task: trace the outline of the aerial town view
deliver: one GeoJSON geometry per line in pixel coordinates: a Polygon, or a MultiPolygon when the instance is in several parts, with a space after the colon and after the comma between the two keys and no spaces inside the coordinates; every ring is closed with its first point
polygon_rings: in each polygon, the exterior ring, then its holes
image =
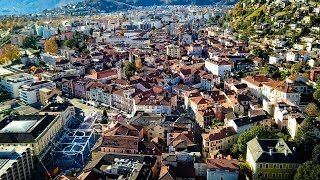
{"type": "Polygon", "coordinates": [[[320,180],[320,0],[0,0],[0,180],[298,180],[320,180]]]}

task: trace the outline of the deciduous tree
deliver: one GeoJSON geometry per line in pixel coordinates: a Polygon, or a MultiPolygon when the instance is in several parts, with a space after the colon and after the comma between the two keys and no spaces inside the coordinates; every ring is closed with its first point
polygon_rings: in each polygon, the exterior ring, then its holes
{"type": "Polygon", "coordinates": [[[58,52],[58,45],[55,39],[51,38],[45,41],[45,52],[52,54],[57,54],[58,52]]]}
{"type": "Polygon", "coordinates": [[[0,64],[3,64],[8,62],[13,61],[20,59],[20,54],[18,48],[16,46],[9,44],[7,44],[3,46],[0,50],[0,64]]]}

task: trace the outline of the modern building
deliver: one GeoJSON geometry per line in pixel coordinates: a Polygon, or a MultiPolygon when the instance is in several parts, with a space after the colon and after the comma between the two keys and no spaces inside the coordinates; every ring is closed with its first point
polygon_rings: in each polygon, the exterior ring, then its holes
{"type": "Polygon", "coordinates": [[[27,104],[32,104],[37,103],[40,99],[39,89],[44,88],[54,88],[56,87],[55,83],[54,83],[50,81],[41,81],[39,82],[35,82],[29,85],[23,85],[19,90],[19,94],[20,100],[26,103],[27,104]]]}
{"type": "Polygon", "coordinates": [[[45,154],[50,150],[50,140],[55,137],[62,127],[63,125],[62,121],[60,116],[43,115],[19,115],[15,116],[9,116],[4,119],[0,122],[0,145],[5,146],[17,147],[18,146],[29,146],[31,151],[31,155],[38,156],[41,160],[45,154]]]}
{"type": "Polygon", "coordinates": [[[31,179],[31,169],[35,168],[34,167],[33,164],[33,160],[31,155],[30,148],[26,146],[19,146],[15,147],[0,147],[0,179],[3,180],[9,180],[13,179],[26,180],[31,179]]]}
{"type": "Polygon", "coordinates": [[[252,169],[254,177],[261,176],[265,179],[292,179],[299,165],[296,156],[294,147],[290,147],[282,138],[276,139],[261,139],[255,138],[247,143],[247,149],[246,160],[249,164],[252,169]]]}
{"type": "Polygon", "coordinates": [[[34,82],[34,78],[32,75],[25,73],[21,73],[23,74],[17,74],[5,77],[0,81],[1,89],[7,92],[11,95],[12,98],[18,98],[19,96],[19,90],[20,86],[33,84],[32,83],[34,82]]]}
{"type": "Polygon", "coordinates": [[[236,180],[238,179],[239,169],[238,160],[220,159],[207,159],[207,163],[206,161],[207,167],[207,180],[236,180]]]}

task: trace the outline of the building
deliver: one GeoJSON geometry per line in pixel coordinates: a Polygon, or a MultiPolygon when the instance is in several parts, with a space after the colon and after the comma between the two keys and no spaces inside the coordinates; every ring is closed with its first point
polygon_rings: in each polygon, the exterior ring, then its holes
{"type": "Polygon", "coordinates": [[[207,180],[238,180],[239,170],[238,160],[232,159],[233,160],[225,159],[207,159],[206,163],[207,167],[207,180]]]}
{"type": "Polygon", "coordinates": [[[40,96],[39,89],[44,88],[56,88],[56,84],[50,81],[41,81],[39,82],[35,82],[29,85],[23,85],[19,90],[19,94],[20,100],[27,104],[32,104],[36,103],[40,100],[40,96]]]}
{"type": "Polygon", "coordinates": [[[235,119],[230,120],[227,122],[227,126],[233,127],[235,131],[239,134],[240,134],[251,129],[252,127],[260,125],[262,126],[271,127],[271,124],[272,120],[269,116],[265,115],[256,115],[258,116],[248,117],[243,117],[235,119]]]}
{"type": "Polygon", "coordinates": [[[213,158],[218,154],[220,150],[227,150],[231,148],[233,144],[237,142],[237,132],[232,128],[234,127],[224,127],[222,128],[216,128],[212,129],[209,133],[203,133],[202,136],[202,140],[203,140],[202,144],[203,156],[207,158],[213,158]]]}
{"type": "Polygon", "coordinates": [[[208,72],[218,76],[222,79],[226,78],[227,77],[227,73],[230,72],[232,67],[230,62],[224,60],[218,61],[210,60],[206,60],[205,63],[205,70],[208,72]]]}
{"type": "Polygon", "coordinates": [[[290,147],[282,138],[278,139],[261,139],[255,138],[247,143],[247,149],[246,160],[249,164],[252,169],[254,177],[261,176],[265,179],[292,179],[299,165],[296,159],[295,149],[290,147]]]}
{"type": "Polygon", "coordinates": [[[150,155],[144,155],[120,153],[107,153],[99,152],[92,161],[90,161],[77,178],[82,180],[103,179],[156,179],[158,165],[157,161],[157,157],[150,155]]]}
{"type": "Polygon", "coordinates": [[[60,130],[63,126],[62,120],[61,120],[60,116],[42,115],[19,115],[15,116],[9,116],[4,119],[0,123],[0,145],[5,146],[9,146],[14,147],[19,146],[29,146],[31,151],[31,155],[38,156],[41,160],[50,149],[50,140],[55,137],[60,130]]]}
{"type": "Polygon", "coordinates": [[[169,152],[186,151],[188,151],[196,146],[195,141],[194,133],[185,131],[181,133],[167,133],[167,145],[169,149],[169,152]]]}
{"type": "Polygon", "coordinates": [[[209,91],[211,91],[216,86],[220,84],[220,77],[216,75],[212,74],[207,74],[202,76],[201,77],[201,86],[204,90],[209,91]]]}
{"type": "Polygon", "coordinates": [[[50,99],[55,96],[57,95],[61,96],[62,95],[62,91],[58,89],[54,88],[48,88],[44,87],[44,88],[39,89],[39,93],[40,103],[43,105],[47,105],[49,103],[49,99],[50,99]]]}
{"type": "Polygon", "coordinates": [[[19,90],[20,86],[25,85],[29,85],[33,83],[34,82],[34,78],[32,75],[25,73],[21,73],[23,74],[17,74],[5,77],[0,81],[1,89],[7,92],[11,95],[12,98],[18,98],[19,96],[19,90]]]}
{"type": "Polygon", "coordinates": [[[43,108],[39,113],[41,115],[47,115],[60,116],[63,122],[63,125],[67,125],[69,123],[71,119],[75,117],[75,108],[72,104],[66,103],[61,103],[53,102],[44,107],[43,108]]]}
{"type": "Polygon", "coordinates": [[[248,76],[244,78],[241,79],[241,82],[248,85],[248,89],[252,95],[259,99],[262,97],[262,91],[263,83],[268,82],[269,80],[267,76],[260,75],[262,76],[248,76]]]}
{"type": "Polygon", "coordinates": [[[168,45],[166,48],[167,50],[166,52],[167,56],[177,58],[181,58],[181,54],[180,47],[176,45],[170,44],[172,45],[168,45]]]}
{"type": "Polygon", "coordinates": [[[9,180],[13,179],[26,180],[31,179],[31,169],[35,168],[34,167],[33,164],[33,160],[31,155],[30,148],[26,146],[18,146],[16,147],[0,147],[0,163],[1,161],[0,170],[0,179],[3,180],[9,180]]]}

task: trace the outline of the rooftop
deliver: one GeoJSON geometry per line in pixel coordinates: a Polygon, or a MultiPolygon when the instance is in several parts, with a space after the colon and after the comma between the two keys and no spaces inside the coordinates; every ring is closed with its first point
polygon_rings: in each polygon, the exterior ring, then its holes
{"type": "Polygon", "coordinates": [[[17,116],[9,116],[4,119],[0,122],[0,143],[28,143],[35,142],[37,138],[41,135],[52,122],[56,120],[56,116],[42,115],[19,115],[17,116]]]}

